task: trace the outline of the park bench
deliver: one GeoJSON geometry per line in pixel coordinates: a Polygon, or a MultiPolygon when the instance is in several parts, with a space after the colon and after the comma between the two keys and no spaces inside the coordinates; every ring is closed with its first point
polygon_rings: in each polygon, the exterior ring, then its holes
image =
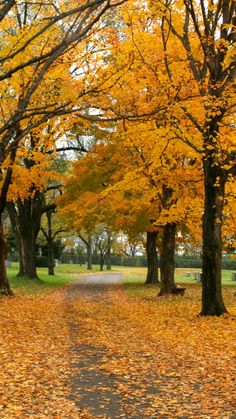
{"type": "Polygon", "coordinates": [[[236,272],[232,272],[232,281],[236,281],[236,272]]]}
{"type": "Polygon", "coordinates": [[[174,287],[172,291],[173,294],[183,296],[185,292],[186,288],[178,285],[174,287]]]}

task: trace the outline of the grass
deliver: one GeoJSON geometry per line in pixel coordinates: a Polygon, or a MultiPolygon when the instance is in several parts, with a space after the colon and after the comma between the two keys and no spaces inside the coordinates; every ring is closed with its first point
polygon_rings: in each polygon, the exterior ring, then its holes
{"type": "MultiPolygon", "coordinates": [[[[54,289],[64,285],[70,283],[79,279],[79,275],[91,272],[92,271],[88,271],[86,265],[77,265],[67,264],[59,265],[55,270],[55,275],[53,276],[47,274],[47,268],[38,268],[37,271],[40,281],[34,280],[29,280],[28,278],[20,277],[16,277],[18,270],[18,263],[12,263],[11,267],[7,269],[8,276],[10,285],[14,292],[22,294],[36,294],[47,293],[54,290],[54,289]]],[[[94,266],[92,272],[96,272],[100,269],[98,266],[94,266]]]]}
{"type": "MultiPolygon", "coordinates": [[[[123,268],[124,276],[124,281],[125,289],[128,294],[133,297],[142,298],[151,298],[156,297],[157,293],[157,285],[145,285],[146,272],[146,268],[123,268]]],[[[194,278],[194,272],[201,272],[201,269],[195,269],[177,268],[175,271],[175,283],[180,285],[182,284],[188,287],[192,288],[201,289],[201,284],[197,282],[194,278]],[[190,272],[190,277],[186,277],[186,272],[190,272]]],[[[236,281],[232,281],[232,270],[222,270],[222,280],[223,288],[225,289],[229,287],[235,289],[236,287],[236,281]]]]}
{"type": "MultiPolygon", "coordinates": [[[[56,288],[72,282],[78,280],[80,275],[90,273],[87,269],[86,265],[70,264],[62,264],[55,268],[55,275],[50,277],[47,273],[47,268],[38,268],[38,274],[40,281],[16,277],[18,270],[18,263],[13,263],[11,268],[7,269],[11,287],[16,292],[22,294],[46,293],[52,291],[56,288]]],[[[134,267],[123,267],[117,266],[112,268],[112,271],[121,271],[124,275],[124,282],[126,290],[133,295],[151,295],[154,289],[156,293],[156,286],[152,287],[153,286],[145,287],[146,268],[134,267]]],[[[200,283],[196,285],[196,281],[194,278],[194,272],[200,272],[200,269],[195,269],[177,268],[175,272],[175,281],[179,284],[194,285],[200,287],[200,283]],[[186,277],[186,271],[190,272],[190,277],[186,277]]],[[[231,279],[233,271],[223,270],[222,273],[223,286],[232,286],[236,287],[236,282],[231,279]]],[[[100,267],[96,264],[93,268],[92,272],[98,272],[100,267]]]]}
{"type": "MultiPolygon", "coordinates": [[[[197,272],[201,273],[201,269],[192,269],[180,268],[176,268],[175,273],[175,281],[176,283],[185,284],[194,284],[197,282],[194,278],[194,273],[197,272]],[[186,272],[190,272],[190,277],[186,277],[186,272]]],[[[126,280],[125,278],[125,283],[143,283],[145,282],[146,272],[146,268],[123,268],[122,270],[124,273],[126,280]]],[[[223,270],[222,273],[222,281],[223,285],[225,285],[236,286],[236,281],[232,281],[232,270],[223,270]]]]}

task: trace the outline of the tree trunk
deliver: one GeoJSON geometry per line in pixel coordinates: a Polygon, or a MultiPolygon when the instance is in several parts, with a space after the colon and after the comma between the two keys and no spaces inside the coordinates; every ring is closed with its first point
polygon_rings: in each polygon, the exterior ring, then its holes
{"type": "Polygon", "coordinates": [[[13,294],[10,288],[9,282],[7,277],[5,261],[6,261],[7,252],[7,248],[4,237],[2,225],[0,220],[0,295],[4,295],[6,296],[13,295],[13,294]]]}
{"type": "Polygon", "coordinates": [[[18,199],[15,203],[13,202],[9,203],[7,207],[12,226],[17,237],[17,241],[19,244],[20,270],[17,276],[24,276],[31,279],[38,278],[36,269],[35,256],[35,243],[40,227],[40,223],[42,214],[43,200],[43,194],[37,191],[34,196],[23,200],[18,199]]]}
{"type": "Polygon", "coordinates": [[[92,270],[92,239],[90,235],[88,238],[88,240],[86,245],[87,251],[87,270],[92,270]]]}
{"type": "Polygon", "coordinates": [[[48,275],[54,275],[54,255],[53,246],[52,227],[52,211],[51,211],[46,212],[46,213],[48,225],[47,240],[48,258],[48,275]]]}
{"type": "Polygon", "coordinates": [[[175,247],[176,223],[169,223],[164,226],[163,231],[162,243],[161,258],[161,286],[159,296],[175,293],[174,274],[174,261],[175,247]]]}
{"type": "Polygon", "coordinates": [[[28,228],[30,229],[23,232],[21,232],[21,244],[22,264],[24,273],[23,275],[30,279],[38,279],[36,267],[35,254],[35,238],[33,234],[32,235],[31,227],[28,228]]]}
{"type": "Polygon", "coordinates": [[[20,242],[20,240],[16,231],[15,229],[16,240],[17,242],[17,247],[19,258],[19,270],[16,276],[19,277],[25,276],[24,275],[24,268],[22,254],[20,242]]]}
{"type": "Polygon", "coordinates": [[[107,267],[106,265],[107,269],[107,270],[111,270],[111,255],[109,252],[107,255],[107,267]]]}
{"type": "Polygon", "coordinates": [[[106,255],[106,262],[107,270],[111,270],[111,242],[112,242],[110,233],[108,231],[108,243],[106,255]]]}
{"type": "Polygon", "coordinates": [[[53,240],[49,240],[47,244],[48,248],[48,275],[54,275],[54,257],[53,244],[53,240]]]}
{"type": "Polygon", "coordinates": [[[13,202],[8,202],[6,205],[12,228],[13,231],[16,239],[16,243],[19,259],[19,270],[16,276],[19,277],[24,276],[24,268],[23,264],[21,247],[20,238],[18,231],[18,230],[16,227],[16,219],[17,215],[14,204],[13,202]]]}
{"type": "Polygon", "coordinates": [[[100,251],[100,271],[103,271],[104,266],[106,257],[106,253],[102,253],[104,252],[101,250],[100,251]]]}
{"type": "Polygon", "coordinates": [[[16,277],[20,277],[24,276],[24,269],[22,257],[21,253],[19,251],[19,270],[16,276],[16,277]]]}
{"type": "Polygon", "coordinates": [[[31,210],[34,206],[33,201],[36,198],[30,198],[24,201],[19,200],[15,203],[11,202],[7,204],[7,208],[13,230],[15,232],[17,241],[19,257],[19,271],[17,275],[19,277],[23,276],[31,279],[38,278],[37,275],[35,259],[35,242],[37,235],[40,223],[41,215],[40,211],[40,217],[37,217],[37,212],[31,210]]]}
{"type": "Polygon", "coordinates": [[[158,279],[158,266],[157,249],[156,245],[157,241],[158,232],[154,231],[155,232],[147,232],[146,245],[147,262],[148,266],[146,281],[145,283],[148,284],[156,284],[159,282],[158,279]]]}
{"type": "Polygon", "coordinates": [[[210,158],[203,161],[204,171],[205,206],[204,208],[203,225],[203,246],[202,289],[202,306],[201,315],[214,315],[219,316],[227,312],[222,296],[221,277],[222,247],[222,235],[221,235],[225,180],[218,167],[212,163],[210,158]]]}

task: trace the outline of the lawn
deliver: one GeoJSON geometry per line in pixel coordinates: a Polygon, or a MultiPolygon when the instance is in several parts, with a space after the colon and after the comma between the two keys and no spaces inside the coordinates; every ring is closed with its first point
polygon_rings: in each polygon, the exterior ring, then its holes
{"type": "MultiPolygon", "coordinates": [[[[11,287],[12,287],[13,291],[25,294],[50,292],[52,290],[58,287],[72,282],[78,280],[80,275],[91,273],[87,269],[86,265],[72,264],[61,264],[55,268],[55,275],[50,277],[47,273],[47,268],[38,268],[38,274],[40,281],[36,281],[34,280],[30,281],[27,279],[16,277],[18,270],[18,263],[13,263],[11,267],[7,269],[11,287]]],[[[134,267],[126,267],[114,266],[111,271],[121,271],[124,275],[125,288],[128,289],[136,294],[143,293],[146,289],[145,293],[150,294],[152,288],[156,292],[156,287],[149,287],[149,291],[144,284],[146,275],[146,268],[134,267]]],[[[176,283],[188,285],[196,284],[196,280],[194,278],[194,272],[200,272],[200,269],[189,269],[177,268],[175,272],[175,279],[176,283]],[[190,272],[190,277],[186,277],[186,272],[190,272]]],[[[223,286],[236,286],[236,281],[232,281],[232,271],[222,270],[223,286]]],[[[92,272],[99,272],[99,266],[94,264],[92,272]]],[[[200,284],[195,285],[200,288],[200,284]]]]}
{"type": "MultiPolygon", "coordinates": [[[[72,282],[78,280],[80,274],[86,274],[90,272],[87,269],[86,265],[79,265],[67,264],[59,265],[55,270],[55,275],[51,276],[47,274],[47,268],[38,268],[37,270],[40,281],[35,280],[31,280],[24,278],[20,278],[16,277],[18,270],[18,263],[12,263],[11,267],[7,269],[10,284],[14,292],[18,293],[23,294],[47,293],[56,288],[72,282]]],[[[98,266],[94,266],[92,272],[96,272],[100,269],[98,266]]]]}
{"type": "MultiPolygon", "coordinates": [[[[146,268],[142,268],[118,267],[124,273],[125,279],[125,283],[135,283],[140,284],[145,282],[146,268]]],[[[176,268],[175,273],[175,282],[179,284],[196,284],[197,281],[194,278],[194,272],[200,273],[201,271],[200,269],[196,269],[176,268]],[[186,275],[189,271],[190,275],[188,278],[186,275]]],[[[232,273],[235,271],[229,270],[222,270],[222,281],[223,285],[236,286],[236,281],[232,281],[232,273]]]]}
{"type": "MultiPolygon", "coordinates": [[[[129,268],[123,270],[124,274],[124,284],[126,292],[130,297],[139,299],[145,301],[157,301],[158,290],[158,286],[154,285],[145,285],[145,268],[129,268]]],[[[183,284],[186,288],[185,297],[177,297],[178,300],[184,304],[190,303],[197,306],[200,313],[201,301],[201,284],[194,279],[194,272],[196,271],[200,272],[200,270],[188,270],[180,268],[177,268],[175,272],[175,280],[176,284],[183,284]],[[186,271],[190,272],[190,277],[185,277],[186,271]]],[[[222,270],[223,295],[224,301],[229,312],[234,315],[236,314],[236,281],[232,281],[232,271],[226,270],[222,270]]],[[[160,297],[163,299],[177,300],[174,295],[169,297],[160,297]]]]}

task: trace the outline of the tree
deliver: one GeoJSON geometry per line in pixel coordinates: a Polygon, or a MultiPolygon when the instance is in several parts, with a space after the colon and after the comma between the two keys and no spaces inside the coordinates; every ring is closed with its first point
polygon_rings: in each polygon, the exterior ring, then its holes
{"type": "Polygon", "coordinates": [[[48,205],[48,209],[45,212],[47,223],[46,221],[46,226],[42,226],[42,222],[40,228],[46,240],[47,246],[48,268],[48,274],[50,275],[54,275],[55,260],[54,249],[54,245],[57,237],[62,233],[66,232],[68,230],[64,229],[60,224],[56,229],[54,225],[53,227],[53,215],[55,212],[55,208],[51,209],[48,205]]]}
{"type": "MultiPolygon", "coordinates": [[[[65,220],[69,219],[74,229],[79,228],[89,229],[94,234],[99,226],[105,224],[107,226],[104,233],[108,240],[101,240],[100,234],[98,240],[98,245],[101,258],[101,268],[104,263],[106,257],[109,262],[110,247],[113,240],[107,232],[112,231],[118,233],[123,230],[131,237],[136,239],[138,233],[145,231],[146,225],[145,211],[140,212],[143,206],[138,206],[137,210],[132,203],[132,194],[123,192],[116,189],[106,197],[100,195],[114,183],[115,179],[119,179],[122,174],[124,160],[127,156],[121,159],[121,155],[122,151],[116,142],[108,141],[105,138],[104,143],[99,143],[90,149],[86,155],[74,164],[73,173],[68,179],[63,196],[59,200],[59,206],[65,220]],[[133,208],[132,214],[130,211],[132,204],[133,208]],[[143,218],[142,224],[139,222],[143,218]]],[[[136,202],[134,197],[133,202],[136,202]]]]}
{"type": "Polygon", "coordinates": [[[146,251],[148,268],[146,280],[145,284],[155,284],[159,282],[158,273],[158,266],[157,247],[157,243],[158,231],[149,231],[145,234],[147,234],[146,243],[146,251]]]}
{"type": "Polygon", "coordinates": [[[227,312],[222,298],[221,283],[222,236],[223,213],[226,184],[235,177],[236,169],[235,160],[235,86],[236,64],[234,51],[236,38],[235,21],[235,3],[230,0],[222,1],[200,2],[188,0],[178,3],[171,0],[164,2],[152,1],[137,8],[135,2],[130,2],[123,15],[124,24],[122,37],[118,36],[113,41],[113,48],[104,71],[113,75],[107,84],[107,115],[125,121],[148,120],[153,119],[164,132],[168,126],[177,140],[176,147],[180,149],[185,145],[185,155],[191,159],[194,154],[201,158],[204,189],[203,244],[203,268],[202,315],[220,315],[227,312]]]}
{"type": "Polygon", "coordinates": [[[161,288],[159,294],[160,295],[170,294],[175,292],[174,275],[174,261],[175,247],[176,227],[176,223],[167,223],[163,229],[163,233],[161,253],[161,288]]]}
{"type": "Polygon", "coordinates": [[[169,134],[162,138],[163,131],[152,124],[135,123],[125,130],[119,130],[102,142],[101,140],[83,157],[74,164],[73,171],[65,186],[65,193],[60,199],[59,205],[66,219],[74,220],[74,228],[81,226],[92,229],[99,223],[105,223],[113,230],[118,232],[123,231],[131,237],[147,231],[152,239],[148,244],[148,282],[157,283],[157,261],[156,246],[157,232],[164,230],[163,234],[161,255],[162,259],[161,271],[162,285],[161,293],[175,293],[174,278],[174,256],[175,246],[169,246],[170,236],[173,244],[175,243],[175,233],[177,223],[185,222],[193,211],[194,205],[195,186],[192,193],[186,189],[186,174],[192,173],[194,183],[198,178],[198,171],[191,160],[183,157],[184,150],[180,150],[177,154],[174,138],[172,140],[174,144],[169,144],[169,134]],[[147,134],[148,129],[148,144],[144,140],[147,134]],[[171,161],[172,153],[176,158],[171,161]],[[164,162],[168,163],[163,167],[164,162]]]}
{"type": "MultiPolygon", "coordinates": [[[[204,194],[205,192],[203,223],[203,267],[202,315],[221,315],[227,311],[222,298],[221,283],[222,236],[223,213],[226,182],[236,174],[235,153],[235,126],[233,122],[235,109],[235,87],[236,65],[234,50],[236,39],[235,21],[236,17],[236,4],[230,0],[198,3],[193,0],[183,2],[183,11],[181,23],[177,21],[173,2],[166,2],[163,18],[163,35],[167,52],[168,44],[167,32],[171,32],[184,52],[199,96],[198,103],[198,109],[194,108],[190,102],[179,105],[200,137],[198,149],[201,154],[204,179],[204,194]]],[[[175,79],[167,58],[166,63],[170,78],[170,84],[175,79]]],[[[189,145],[194,146],[191,140],[189,145]]]]}
{"type": "MultiPolygon", "coordinates": [[[[30,141],[27,142],[26,150],[20,158],[16,159],[12,176],[12,184],[9,189],[7,206],[14,232],[17,238],[18,247],[18,251],[20,259],[20,268],[18,276],[23,276],[32,279],[37,278],[35,258],[35,253],[36,241],[42,216],[46,213],[49,215],[48,224],[51,223],[51,212],[55,210],[55,205],[54,201],[55,195],[60,189],[60,183],[63,177],[63,173],[69,170],[68,157],[60,155],[69,151],[78,152],[85,151],[78,138],[68,141],[63,141],[63,146],[57,146],[56,141],[63,133],[63,129],[57,129],[57,134],[53,133],[53,125],[51,121],[50,127],[36,136],[30,135],[30,141]],[[48,141],[48,130],[53,136],[56,147],[53,151],[51,141],[48,141]],[[49,192],[51,195],[49,201],[49,192]]],[[[52,253],[53,239],[50,234],[51,227],[48,225],[48,232],[49,236],[47,236],[49,251],[50,267],[50,272],[52,272],[54,263],[52,253]]]]}
{"type": "MultiPolygon", "coordinates": [[[[21,2],[11,1],[1,7],[0,14],[2,40],[0,61],[2,66],[2,72],[0,77],[1,109],[2,116],[0,130],[0,218],[6,205],[7,194],[11,181],[14,165],[18,152],[24,149],[24,139],[33,131],[55,117],[83,111],[80,106],[75,110],[74,101],[85,96],[84,84],[74,77],[73,60],[78,63],[78,54],[83,57],[84,40],[98,29],[98,23],[106,11],[124,2],[113,2],[102,0],[97,0],[92,2],[84,2],[78,6],[77,2],[71,1],[70,6],[61,4],[59,8],[50,2],[21,2]],[[71,84],[71,89],[68,89],[68,76],[71,84]],[[58,81],[60,88],[60,94],[58,99],[58,81]],[[78,90],[73,88],[77,84],[78,90]]],[[[5,244],[0,246],[0,289],[1,294],[9,294],[9,286],[6,286],[7,280],[4,259],[6,255],[5,244]]],[[[0,226],[1,244],[4,240],[2,227],[0,226]]]]}
{"type": "Polygon", "coordinates": [[[55,204],[46,202],[46,191],[56,189],[55,182],[60,181],[60,174],[54,170],[53,161],[55,157],[50,155],[50,151],[51,143],[48,145],[42,131],[39,141],[35,136],[30,135],[30,142],[25,145],[27,149],[20,158],[16,159],[12,175],[12,183],[9,189],[7,207],[12,226],[16,236],[20,261],[20,268],[18,276],[22,276],[32,279],[37,278],[35,255],[36,249],[36,241],[40,228],[41,218],[44,213],[55,208],[55,204]],[[35,144],[37,144],[37,150],[35,150],[35,144]],[[49,182],[51,184],[48,188],[49,182]]]}
{"type": "Polygon", "coordinates": [[[143,253],[146,243],[145,238],[144,240],[144,235],[141,234],[136,237],[134,237],[130,238],[123,234],[117,244],[117,250],[119,254],[123,254],[128,257],[135,258],[138,252],[139,252],[143,253]]]}
{"type": "Polygon", "coordinates": [[[93,237],[91,233],[92,232],[86,233],[86,232],[82,230],[77,232],[78,236],[84,244],[86,248],[87,254],[87,268],[88,270],[92,270],[92,247],[93,237]]]}
{"type": "Polygon", "coordinates": [[[20,260],[20,268],[18,276],[24,276],[33,279],[37,277],[35,258],[35,248],[36,240],[40,227],[41,217],[44,210],[44,193],[37,191],[33,199],[29,198],[19,199],[15,203],[12,201],[7,204],[8,211],[12,226],[16,236],[18,245],[18,249],[20,260]]]}
{"type": "MultiPolygon", "coordinates": [[[[179,134],[172,120],[175,116],[176,93],[179,89],[179,83],[183,91],[180,100],[192,99],[194,92],[188,92],[187,86],[192,77],[186,61],[179,55],[175,60],[176,53],[175,42],[172,38],[170,57],[176,68],[176,61],[182,60],[177,80],[174,86],[170,84],[165,57],[166,52],[162,35],[163,27],[159,18],[150,17],[150,21],[146,17],[146,6],[137,10],[131,1],[131,7],[124,11],[124,19],[123,34],[123,38],[119,31],[114,35],[110,44],[110,54],[100,72],[100,78],[108,80],[104,89],[106,97],[103,102],[98,94],[100,103],[105,103],[104,109],[104,118],[116,120],[122,119],[122,123],[117,123],[117,128],[116,142],[119,135],[123,141],[119,145],[121,153],[131,155],[133,161],[128,163],[126,168],[121,169],[125,179],[119,182],[119,187],[133,196],[134,185],[137,181],[136,193],[138,198],[138,188],[141,196],[141,190],[145,182],[146,193],[150,195],[149,210],[142,199],[143,209],[147,210],[150,231],[160,228],[169,229],[174,234],[177,224],[187,217],[190,223],[189,211],[190,201],[194,194],[192,185],[200,180],[200,175],[193,179],[199,169],[198,148],[189,149],[188,139],[184,138],[183,144],[179,143],[179,134]],[[192,184],[190,195],[184,188],[188,183],[192,184]],[[167,197],[165,191],[171,191],[167,197]],[[183,74],[187,75],[188,79],[183,78],[183,74]],[[129,166],[129,174],[125,173],[129,166]],[[133,184],[127,187],[126,183],[133,184]]],[[[165,285],[162,290],[172,290],[174,281],[174,248],[170,249],[173,257],[162,263],[161,271],[172,261],[173,267],[166,274],[162,275],[162,281],[169,281],[169,286],[165,285]]],[[[183,126],[188,122],[186,116],[182,120],[183,126]]],[[[190,135],[195,135],[195,131],[191,126],[190,135]]],[[[166,258],[166,252],[162,252],[162,259],[166,258]]],[[[163,240],[167,236],[163,233],[163,240]]],[[[113,190],[118,188],[118,183],[113,190]]],[[[161,247],[166,247],[164,242],[161,247]]]]}
{"type": "Polygon", "coordinates": [[[115,239],[115,236],[111,234],[111,231],[104,225],[97,225],[96,228],[94,235],[95,241],[95,247],[98,251],[100,256],[100,269],[102,272],[104,267],[105,261],[107,264],[107,269],[111,271],[111,250],[112,244],[115,239]]]}

